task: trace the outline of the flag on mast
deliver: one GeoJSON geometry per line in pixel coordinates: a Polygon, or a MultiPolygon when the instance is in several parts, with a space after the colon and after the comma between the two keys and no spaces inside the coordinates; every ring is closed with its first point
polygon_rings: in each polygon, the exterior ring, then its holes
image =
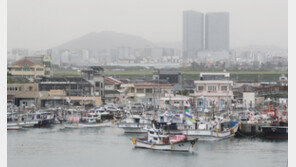
{"type": "Polygon", "coordinates": [[[190,104],[188,100],[186,101],[184,101],[184,105],[185,115],[185,119],[190,121],[196,123],[196,121],[197,120],[193,119],[192,115],[191,115],[189,110],[190,104]]]}

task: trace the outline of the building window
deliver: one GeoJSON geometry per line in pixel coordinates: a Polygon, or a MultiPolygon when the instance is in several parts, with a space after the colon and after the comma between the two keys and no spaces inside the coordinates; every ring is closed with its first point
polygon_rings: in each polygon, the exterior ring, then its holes
{"type": "Polygon", "coordinates": [[[226,86],[221,86],[221,90],[223,91],[227,91],[228,89],[228,87],[226,86]]]}
{"type": "Polygon", "coordinates": [[[135,89],[133,88],[131,88],[131,93],[134,93],[135,91],[135,89]]]}
{"type": "Polygon", "coordinates": [[[146,89],[146,93],[152,93],[152,89],[146,89]]]}
{"type": "Polygon", "coordinates": [[[97,82],[96,81],[95,86],[100,88],[100,82],[97,82]]]}
{"type": "Polygon", "coordinates": [[[198,86],[198,91],[202,91],[204,88],[203,86],[198,86]]]}
{"type": "Polygon", "coordinates": [[[31,86],[29,86],[29,91],[32,91],[33,87],[31,86]]]}
{"type": "Polygon", "coordinates": [[[137,91],[137,93],[144,93],[144,89],[142,88],[138,88],[137,91]]]}
{"type": "Polygon", "coordinates": [[[50,71],[45,71],[45,75],[50,75],[50,71]]]}
{"type": "Polygon", "coordinates": [[[37,71],[43,71],[45,69],[41,68],[36,68],[37,71]]]}
{"type": "Polygon", "coordinates": [[[216,91],[216,86],[208,86],[208,91],[216,91]]]}
{"type": "Polygon", "coordinates": [[[44,65],[47,67],[51,67],[51,66],[50,62],[44,62],[44,65]]]}

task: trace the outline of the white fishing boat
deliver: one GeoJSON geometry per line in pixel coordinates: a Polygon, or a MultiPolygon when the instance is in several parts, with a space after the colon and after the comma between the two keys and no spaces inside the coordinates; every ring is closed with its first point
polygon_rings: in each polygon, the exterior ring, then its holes
{"type": "Polygon", "coordinates": [[[190,139],[198,137],[200,140],[201,141],[211,141],[223,139],[233,137],[237,131],[239,126],[239,123],[236,123],[234,126],[226,128],[221,128],[221,125],[219,128],[219,125],[216,121],[215,125],[211,124],[199,124],[198,128],[196,129],[188,129],[183,131],[183,134],[187,136],[190,139]]]}
{"type": "Polygon", "coordinates": [[[22,126],[7,126],[7,130],[18,130],[22,129],[22,126]]]}
{"type": "Polygon", "coordinates": [[[111,126],[111,122],[95,123],[83,123],[75,122],[77,123],[65,124],[64,127],[67,128],[75,129],[84,128],[90,128],[105,127],[109,127],[111,126]]]}
{"type": "Polygon", "coordinates": [[[170,135],[164,134],[164,130],[156,129],[152,128],[154,129],[149,129],[147,133],[148,133],[147,137],[141,138],[132,138],[131,140],[134,147],[135,148],[139,148],[155,150],[168,151],[189,152],[193,152],[193,149],[195,145],[198,140],[197,138],[189,140],[187,138],[185,135],[170,135]]]}
{"type": "Polygon", "coordinates": [[[36,114],[14,114],[8,113],[7,116],[7,127],[14,127],[21,126],[23,128],[29,128],[34,127],[34,125],[38,124],[39,120],[36,114]]]}
{"type": "Polygon", "coordinates": [[[124,133],[145,133],[148,131],[144,128],[148,128],[151,127],[151,121],[146,119],[142,117],[137,115],[134,115],[129,117],[123,122],[119,123],[119,125],[118,127],[123,129],[124,131],[124,133]]]}

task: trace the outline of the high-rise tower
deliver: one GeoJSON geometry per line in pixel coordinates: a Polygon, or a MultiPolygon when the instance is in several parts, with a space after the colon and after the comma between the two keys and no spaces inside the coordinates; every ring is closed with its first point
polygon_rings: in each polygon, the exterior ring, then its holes
{"type": "Polygon", "coordinates": [[[207,13],[205,16],[205,49],[211,51],[222,51],[229,50],[229,13],[225,12],[219,12],[217,13],[207,13]]]}
{"type": "Polygon", "coordinates": [[[183,14],[183,57],[186,61],[189,58],[195,57],[199,51],[204,49],[204,14],[199,12],[191,11],[184,11],[183,14]]]}

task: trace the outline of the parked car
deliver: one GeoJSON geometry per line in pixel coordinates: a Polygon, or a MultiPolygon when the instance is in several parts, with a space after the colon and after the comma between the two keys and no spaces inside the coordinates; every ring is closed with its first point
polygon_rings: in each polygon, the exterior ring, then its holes
{"type": "Polygon", "coordinates": [[[112,106],[105,106],[105,110],[111,112],[118,112],[119,110],[119,109],[112,106]]]}

